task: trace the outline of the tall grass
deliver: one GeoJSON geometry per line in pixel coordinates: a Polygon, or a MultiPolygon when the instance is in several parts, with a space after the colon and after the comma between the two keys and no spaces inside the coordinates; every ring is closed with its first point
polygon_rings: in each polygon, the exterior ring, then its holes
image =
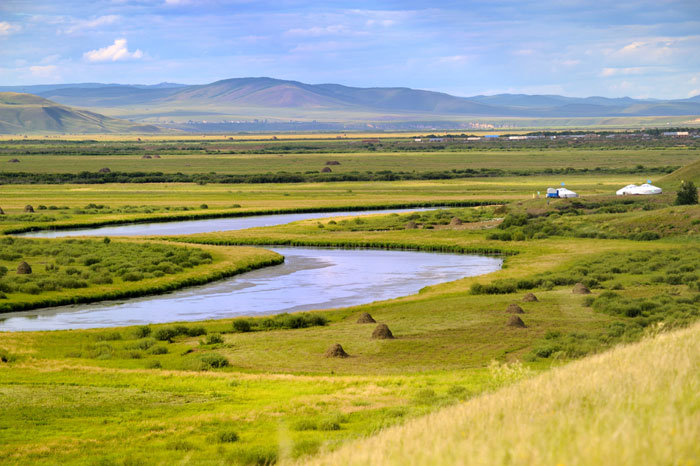
{"type": "Polygon", "coordinates": [[[333,453],[322,456],[304,464],[355,464],[392,465],[431,464],[528,465],[537,464],[586,465],[695,464],[700,456],[700,413],[697,402],[700,387],[700,324],[689,328],[648,339],[561,367],[488,395],[477,398],[399,427],[391,428],[374,437],[347,445],[333,453]]]}

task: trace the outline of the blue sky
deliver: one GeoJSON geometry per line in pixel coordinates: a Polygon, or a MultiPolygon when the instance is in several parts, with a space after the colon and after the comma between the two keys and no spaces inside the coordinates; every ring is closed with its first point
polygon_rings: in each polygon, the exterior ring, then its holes
{"type": "Polygon", "coordinates": [[[160,82],[205,83],[232,77],[267,76],[313,83],[331,82],[355,86],[401,86],[442,91],[462,96],[501,93],[544,93],[584,96],[686,98],[700,93],[700,0],[538,1],[493,0],[489,1],[339,1],[308,2],[293,0],[0,0],[0,85],[81,82],[156,83],[160,82]]]}

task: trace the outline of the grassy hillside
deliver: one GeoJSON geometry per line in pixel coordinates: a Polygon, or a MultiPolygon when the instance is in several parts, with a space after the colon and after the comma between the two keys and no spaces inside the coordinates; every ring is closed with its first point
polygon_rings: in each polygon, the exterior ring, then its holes
{"type": "Polygon", "coordinates": [[[697,395],[700,389],[700,324],[687,329],[649,339],[562,367],[504,389],[395,428],[389,429],[374,437],[347,445],[336,452],[305,463],[320,465],[353,464],[394,465],[417,464],[459,464],[520,465],[538,464],[583,465],[695,464],[700,456],[700,408],[697,395]]]}
{"type": "Polygon", "coordinates": [[[9,93],[0,93],[0,133],[10,134],[15,133],[105,133],[131,132],[150,133],[161,131],[156,127],[151,125],[139,125],[88,111],[75,109],[29,94],[9,93]]]}
{"type": "Polygon", "coordinates": [[[700,184],[700,160],[698,160],[681,168],[663,177],[659,181],[659,185],[677,186],[682,181],[693,181],[696,185],[700,184]]]}

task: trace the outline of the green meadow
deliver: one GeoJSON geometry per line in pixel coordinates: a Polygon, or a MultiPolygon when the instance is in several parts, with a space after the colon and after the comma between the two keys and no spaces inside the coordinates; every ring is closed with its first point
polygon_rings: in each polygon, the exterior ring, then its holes
{"type": "MultiPolygon", "coordinates": [[[[654,198],[613,196],[618,187],[641,181],[638,174],[609,173],[402,181],[274,184],[130,184],[0,185],[0,229],[8,231],[180,218],[200,218],[268,212],[480,202],[485,205],[446,207],[437,211],[356,217],[342,216],[255,229],[158,238],[45,240],[1,236],[4,295],[0,305],[92,293],[92,301],[118,290],[152,294],[192,283],[194,279],[211,280],[279,260],[265,245],[403,249],[496,255],[505,261],[501,271],[423,288],[418,294],[353,307],[281,315],[87,330],[0,333],[0,453],[7,464],[263,464],[317,461],[324,464],[375,463],[397,465],[393,441],[412,443],[425,454],[435,441],[436,463],[453,464],[452,448],[466,455],[482,443],[490,446],[478,454],[489,464],[575,463],[576,445],[595,444],[586,465],[606,456],[608,431],[592,422],[598,412],[636,423],[630,412],[649,417],[669,401],[676,417],[655,437],[657,446],[673,427],[678,449],[644,447],[660,464],[674,464],[700,456],[693,434],[698,415],[685,388],[670,395],[664,387],[691,387],[695,382],[687,369],[693,360],[668,351],[693,337],[700,312],[700,246],[700,208],[675,205],[675,176],[652,178],[668,191],[654,198]],[[556,406],[572,406],[584,429],[561,428],[572,435],[564,447],[553,427],[566,422],[556,406]],[[535,194],[563,181],[582,198],[547,200],[535,194]],[[643,399],[616,385],[617,375],[630,371],[645,389],[643,399]],[[656,386],[639,374],[656,358],[669,362],[656,386]],[[579,381],[607,366],[610,376],[592,378],[599,390],[579,381]],[[387,325],[395,338],[372,338],[379,323],[387,325]],[[349,357],[328,357],[327,350],[339,343],[349,357]],[[426,438],[425,422],[434,422],[441,438],[426,438]],[[32,264],[32,276],[15,273],[20,260],[32,264]],[[362,313],[369,313],[377,323],[357,323],[362,313]],[[60,286],[67,279],[81,281],[86,287],[60,286]],[[604,408],[601,393],[615,402],[604,408]],[[635,409],[624,410],[626,399],[635,409]]],[[[666,160],[643,150],[618,157],[592,151],[587,161],[565,152],[546,153],[552,166],[688,165],[695,158],[680,149],[666,160]]],[[[497,156],[504,167],[539,168],[542,161],[522,151],[497,156]]],[[[445,170],[459,167],[455,154],[409,155],[405,169],[421,169],[421,157],[438,157],[445,170]]],[[[367,157],[367,164],[384,163],[370,155],[333,154],[337,158],[367,157]]],[[[175,155],[213,163],[220,157],[238,156],[175,155]]],[[[303,156],[304,164],[318,164],[327,154],[303,156]]],[[[162,160],[128,158],[123,167],[162,160]]],[[[628,454],[619,463],[634,465],[641,456],[628,454]]],[[[490,165],[473,154],[467,163],[490,165]]],[[[268,153],[244,163],[260,165],[268,153]]],[[[48,164],[67,156],[46,156],[48,164]]]]}

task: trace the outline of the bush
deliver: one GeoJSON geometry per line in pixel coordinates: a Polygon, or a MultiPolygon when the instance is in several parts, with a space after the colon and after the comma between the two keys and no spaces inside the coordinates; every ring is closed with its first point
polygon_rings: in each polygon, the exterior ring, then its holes
{"type": "Polygon", "coordinates": [[[232,431],[222,431],[217,434],[217,441],[220,443],[231,443],[236,442],[239,440],[239,436],[236,432],[232,431]]]}
{"type": "Polygon", "coordinates": [[[698,204],[698,193],[696,187],[692,181],[686,181],[688,182],[683,182],[677,194],[675,205],[693,205],[698,204]]]}
{"type": "Polygon", "coordinates": [[[229,366],[229,362],[224,356],[217,354],[208,354],[201,357],[200,360],[202,364],[202,369],[206,370],[210,368],[221,368],[229,366]]]}
{"type": "Polygon", "coordinates": [[[150,351],[151,354],[156,355],[160,355],[167,354],[169,349],[163,346],[154,346],[150,351]]]}
{"type": "Polygon", "coordinates": [[[157,340],[162,341],[166,341],[171,342],[174,337],[178,335],[174,328],[170,327],[163,327],[165,328],[160,328],[155,332],[154,336],[157,340]]]}
{"type": "Polygon", "coordinates": [[[242,319],[236,319],[238,320],[234,320],[232,325],[234,330],[234,331],[242,333],[248,332],[252,331],[251,324],[248,320],[242,319]]]}
{"type": "Polygon", "coordinates": [[[138,339],[147,337],[151,334],[152,330],[149,326],[139,326],[134,329],[134,337],[138,339]]]}
{"type": "Polygon", "coordinates": [[[221,335],[219,334],[212,334],[208,336],[204,342],[205,345],[209,345],[220,344],[224,343],[224,341],[221,335]]]}

